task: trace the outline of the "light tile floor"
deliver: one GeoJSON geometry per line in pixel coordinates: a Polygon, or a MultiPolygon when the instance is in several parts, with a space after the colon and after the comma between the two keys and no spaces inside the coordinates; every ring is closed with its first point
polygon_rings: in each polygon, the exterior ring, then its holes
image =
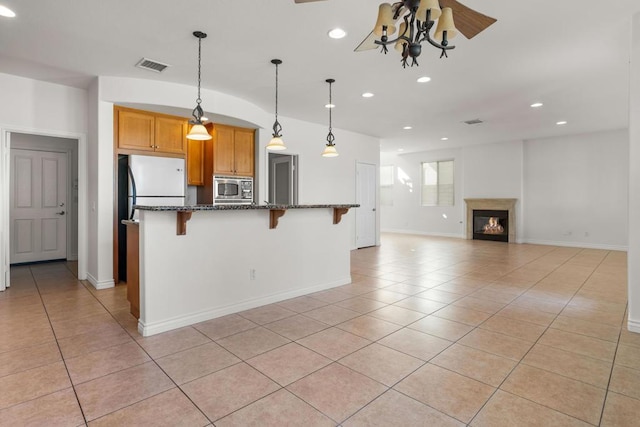
{"type": "Polygon", "coordinates": [[[0,295],[0,426],[42,425],[47,426],[119,426],[124,425],[215,426],[396,426],[640,426],[640,335],[626,332],[626,253],[610,251],[471,241],[386,234],[382,246],[352,252],[352,284],[217,319],[147,338],[139,336],[122,286],[99,291],[76,279],[74,263],[55,263],[11,268],[12,287],[0,295]]]}

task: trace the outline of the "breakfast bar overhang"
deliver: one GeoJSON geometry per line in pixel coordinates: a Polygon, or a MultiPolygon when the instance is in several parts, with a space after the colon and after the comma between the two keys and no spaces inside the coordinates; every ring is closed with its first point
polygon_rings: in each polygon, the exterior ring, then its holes
{"type": "Polygon", "coordinates": [[[264,305],[351,283],[349,225],[340,219],[356,204],[325,204],[321,205],[248,205],[140,206],[139,245],[140,314],[138,330],[144,337],[264,305]]]}

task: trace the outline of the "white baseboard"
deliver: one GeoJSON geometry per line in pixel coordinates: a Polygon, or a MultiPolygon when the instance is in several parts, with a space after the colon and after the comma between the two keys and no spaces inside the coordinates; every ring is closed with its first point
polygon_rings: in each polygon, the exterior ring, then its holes
{"type": "Polygon", "coordinates": [[[592,249],[608,250],[617,251],[622,251],[626,252],[628,250],[628,246],[603,244],[583,242],[576,242],[554,241],[531,239],[523,239],[521,243],[552,246],[569,247],[592,249]]]}
{"type": "Polygon", "coordinates": [[[287,292],[281,293],[222,307],[218,307],[206,310],[156,322],[144,323],[141,318],[138,323],[138,332],[145,337],[191,325],[216,318],[250,309],[321,291],[344,285],[351,283],[351,275],[346,277],[332,282],[287,292]]]}
{"type": "Polygon", "coordinates": [[[382,229],[381,232],[386,233],[409,234],[414,235],[418,235],[438,237],[454,238],[461,239],[466,239],[466,236],[464,235],[452,233],[446,233],[428,232],[415,230],[397,229],[382,229]]]}
{"type": "Polygon", "coordinates": [[[640,321],[636,321],[629,319],[627,323],[627,328],[630,332],[639,333],[640,333],[640,321]]]}
{"type": "Polygon", "coordinates": [[[95,289],[101,290],[102,289],[112,288],[116,285],[115,284],[114,280],[107,280],[99,281],[89,273],[87,273],[87,280],[93,285],[95,289]]]}

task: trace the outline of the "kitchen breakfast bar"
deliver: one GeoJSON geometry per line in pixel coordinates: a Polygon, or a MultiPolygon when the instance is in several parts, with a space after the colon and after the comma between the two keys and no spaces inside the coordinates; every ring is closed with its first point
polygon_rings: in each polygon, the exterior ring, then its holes
{"type": "Polygon", "coordinates": [[[136,206],[140,214],[139,224],[126,220],[128,232],[138,237],[139,307],[138,330],[144,337],[249,309],[350,283],[350,223],[341,219],[356,204],[323,204],[319,205],[204,205],[182,206],[136,206]]]}

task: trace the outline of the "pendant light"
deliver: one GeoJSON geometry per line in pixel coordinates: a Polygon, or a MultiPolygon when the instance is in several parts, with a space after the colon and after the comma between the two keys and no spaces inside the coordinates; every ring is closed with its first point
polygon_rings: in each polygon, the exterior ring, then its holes
{"type": "Polygon", "coordinates": [[[200,96],[201,82],[201,45],[202,39],[207,37],[207,34],[200,31],[196,31],[192,33],[198,40],[198,93],[196,101],[197,105],[192,112],[193,119],[188,122],[193,125],[189,133],[186,137],[187,139],[196,140],[207,140],[212,139],[212,137],[205,128],[202,122],[202,118],[204,114],[201,104],[202,101],[200,96]]]}
{"type": "Polygon", "coordinates": [[[322,157],[336,157],[339,155],[335,147],[334,142],[335,138],[332,132],[332,111],[333,107],[332,98],[332,84],[336,81],[333,79],[327,79],[326,82],[329,83],[329,132],[327,136],[327,143],[323,152],[322,153],[322,157]]]}
{"type": "Polygon", "coordinates": [[[275,65],[276,69],[275,102],[275,121],[273,125],[273,131],[272,138],[266,147],[268,150],[272,150],[276,151],[285,150],[286,148],[281,135],[282,128],[278,120],[278,66],[283,62],[279,59],[272,59],[271,63],[275,65]]]}

